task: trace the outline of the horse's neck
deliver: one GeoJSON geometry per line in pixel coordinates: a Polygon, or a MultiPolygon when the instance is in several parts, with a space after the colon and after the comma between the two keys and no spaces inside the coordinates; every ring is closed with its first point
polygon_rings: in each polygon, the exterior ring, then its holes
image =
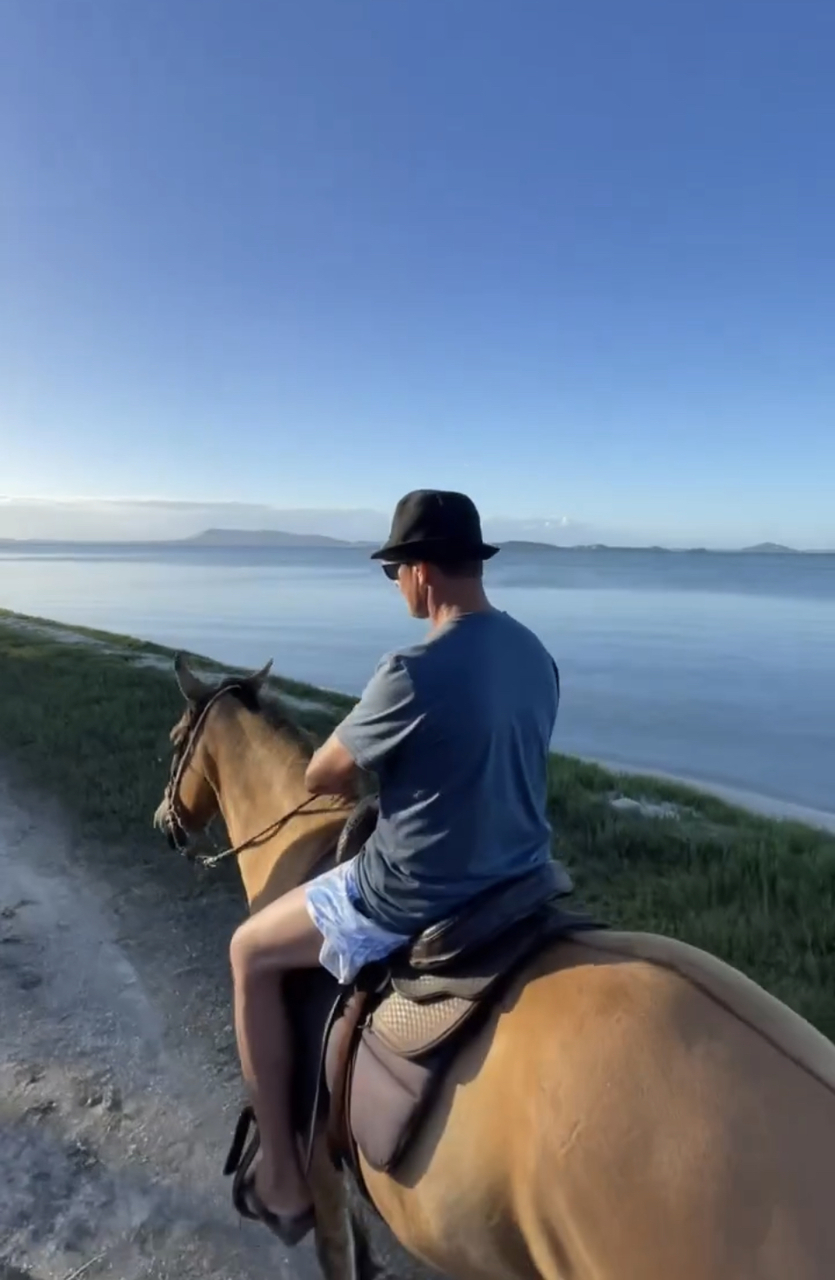
{"type": "Polygon", "coordinates": [[[254,910],[304,881],[335,837],[349,810],[324,796],[312,801],[303,781],[307,759],[299,744],[267,723],[261,716],[237,707],[216,720],[206,738],[206,747],[210,754],[220,809],[233,847],[255,838],[254,844],[239,855],[238,863],[248,902],[254,910]],[[264,841],[256,837],[287,816],[288,821],[264,841]],[[288,816],[307,801],[305,808],[297,817],[288,816]]]}

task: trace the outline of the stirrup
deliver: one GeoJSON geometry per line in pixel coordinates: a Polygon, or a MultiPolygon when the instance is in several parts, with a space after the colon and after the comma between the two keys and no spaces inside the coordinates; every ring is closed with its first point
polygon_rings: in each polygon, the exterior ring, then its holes
{"type": "Polygon", "coordinates": [[[248,1104],[241,1111],[235,1129],[231,1145],[223,1167],[223,1176],[234,1175],[232,1187],[232,1197],[233,1205],[241,1215],[254,1221],[259,1216],[251,1211],[246,1201],[243,1186],[244,1181],[260,1148],[260,1136],[253,1107],[248,1104]],[[249,1139],[250,1127],[255,1131],[249,1139]]]}
{"type": "Polygon", "coordinates": [[[241,1216],[251,1221],[261,1222],[288,1247],[295,1247],[316,1225],[315,1210],[313,1206],[294,1216],[277,1215],[264,1204],[256,1189],[252,1165],[260,1148],[260,1134],[252,1105],[247,1105],[241,1111],[223,1169],[224,1176],[234,1175],[232,1187],[232,1197],[233,1205],[241,1216]],[[250,1127],[254,1131],[249,1138],[250,1127]]]}

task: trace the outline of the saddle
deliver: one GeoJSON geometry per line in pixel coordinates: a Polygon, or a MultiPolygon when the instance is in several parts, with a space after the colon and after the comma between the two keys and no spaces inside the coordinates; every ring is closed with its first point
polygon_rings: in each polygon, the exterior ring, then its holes
{"type": "MultiPolygon", "coordinates": [[[[364,968],[351,988],[341,988],[324,969],[291,974],[287,984],[288,1005],[294,1026],[296,1053],[293,1106],[298,1133],[311,1139],[316,1124],[326,1114],[330,1154],[336,1165],[349,1167],[364,1192],[359,1152],[372,1169],[392,1174],[404,1158],[455,1055],[486,1021],[500,996],[522,965],[546,944],[582,931],[607,927],[583,911],[569,911],[561,903],[568,891],[563,871],[550,862],[480,895],[454,916],[436,922],[383,964],[364,968]]],[[[369,836],[378,818],[374,796],[360,802],[343,830],[334,857],[338,863],[354,855],[369,836]]],[[[246,1110],[242,1116],[223,1172],[234,1173],[242,1156],[246,1110]]]]}

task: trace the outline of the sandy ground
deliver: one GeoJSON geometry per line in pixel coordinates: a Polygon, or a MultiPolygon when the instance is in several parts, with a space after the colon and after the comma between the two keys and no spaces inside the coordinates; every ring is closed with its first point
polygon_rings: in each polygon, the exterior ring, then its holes
{"type": "Polygon", "coordinates": [[[228,1070],[219,1071],[203,1038],[184,1033],[176,1014],[176,978],[169,987],[170,1001],[151,1001],[142,977],[117,940],[120,925],[104,893],[83,879],[78,862],[54,816],[34,815],[13,798],[8,783],[0,783],[0,1236],[0,1275],[5,1280],[62,1280],[85,1265],[84,1277],[136,1277],[250,1277],[289,1274],[280,1245],[267,1233],[237,1221],[219,1170],[240,1092],[230,1085],[228,1070]]]}
{"type": "MultiPolygon", "coordinates": [[[[288,1257],[280,1244],[264,1228],[237,1219],[221,1169],[242,1095],[229,1020],[226,943],[242,908],[229,893],[188,898],[165,883],[147,883],[124,861],[124,874],[101,876],[101,862],[88,865],[84,846],[70,841],[60,818],[0,779],[0,1280],[95,1280],[100,1277],[141,1280],[244,1280],[319,1274],[308,1243],[288,1257]]],[[[412,1268],[392,1254],[385,1274],[406,1276],[412,1268]]]]}

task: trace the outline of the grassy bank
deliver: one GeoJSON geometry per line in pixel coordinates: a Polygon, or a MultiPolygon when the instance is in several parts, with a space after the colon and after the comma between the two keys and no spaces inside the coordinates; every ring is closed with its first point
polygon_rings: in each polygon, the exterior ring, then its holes
{"type": "MultiPolygon", "coordinates": [[[[658,780],[618,776],[566,756],[552,757],[550,799],[557,851],[570,867],[583,898],[615,925],[673,934],[725,958],[786,1001],[835,1040],[835,837],[803,826],[757,817],[696,791],[658,780]],[[620,796],[639,804],[624,808],[612,803],[620,796]]],[[[0,612],[0,753],[18,776],[61,800],[80,834],[106,846],[125,848],[155,876],[170,874],[171,854],[149,824],[166,778],[169,755],[168,732],[183,707],[173,678],[171,650],[100,632],[65,628],[0,612]]],[[[271,688],[315,736],[322,737],[352,704],[349,698],[276,677],[271,688]]],[[[201,670],[221,670],[202,658],[194,663],[201,670]]]]}

